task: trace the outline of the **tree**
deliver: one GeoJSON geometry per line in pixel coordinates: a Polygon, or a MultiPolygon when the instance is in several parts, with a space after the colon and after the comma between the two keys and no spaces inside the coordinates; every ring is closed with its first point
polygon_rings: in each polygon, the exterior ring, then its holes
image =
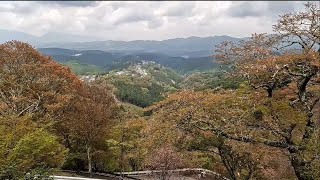
{"type": "MultiPolygon", "coordinates": [[[[275,44],[283,48],[296,44],[300,45],[303,51],[299,52],[286,52],[276,56],[272,55],[262,56],[258,56],[258,58],[247,58],[246,53],[234,53],[245,48],[244,43],[238,46],[221,44],[217,56],[223,62],[232,62],[236,70],[248,77],[249,84],[256,88],[266,88],[270,99],[274,90],[279,89],[294,89],[291,95],[295,94],[296,98],[291,100],[290,104],[294,109],[303,113],[305,117],[303,129],[300,135],[300,140],[296,142],[292,140],[292,133],[296,127],[294,122],[290,129],[280,131],[270,127],[259,127],[271,133],[277,133],[285,139],[282,141],[271,142],[265,141],[261,143],[276,147],[287,148],[290,153],[291,162],[299,179],[314,179],[315,175],[312,171],[311,165],[316,156],[305,158],[308,151],[308,146],[312,140],[317,134],[317,129],[315,122],[318,117],[314,116],[319,102],[319,83],[318,79],[320,66],[319,55],[314,48],[320,40],[319,31],[319,25],[320,11],[316,4],[308,3],[305,6],[305,12],[296,13],[292,13],[281,15],[276,25],[273,26],[275,33],[274,38],[276,39],[275,44]],[[253,77],[260,83],[258,86],[252,85],[252,77],[253,77]],[[291,86],[296,83],[296,88],[291,86]]],[[[227,138],[248,142],[261,142],[256,140],[253,136],[246,137],[240,136],[233,136],[220,129],[213,128],[227,138]]],[[[273,99],[270,100],[268,107],[273,114],[272,119],[281,123],[279,117],[274,115],[272,103],[273,99]]],[[[258,46],[263,48],[265,46],[258,46]]]]}
{"type": "Polygon", "coordinates": [[[320,28],[320,8],[314,3],[309,2],[305,4],[305,12],[297,12],[285,14],[280,16],[276,24],[272,26],[276,34],[278,39],[280,39],[280,42],[284,44],[280,48],[291,46],[297,44],[301,47],[304,52],[308,52],[316,47],[318,42],[319,46],[320,34],[319,30],[320,28]]]}
{"type": "Polygon", "coordinates": [[[78,91],[78,95],[72,102],[69,112],[66,112],[65,118],[70,120],[64,122],[67,127],[67,132],[70,133],[73,139],[79,140],[84,143],[85,148],[87,156],[88,168],[88,172],[92,175],[92,153],[94,144],[98,141],[103,142],[107,128],[110,126],[111,120],[116,112],[117,105],[114,97],[110,89],[106,86],[95,82],[83,85],[78,91]]]}
{"type": "MultiPolygon", "coordinates": [[[[1,155],[0,162],[10,162],[9,157],[17,157],[19,161],[19,163],[24,163],[24,169],[36,168],[41,165],[32,162],[47,155],[43,151],[47,150],[57,159],[43,159],[45,164],[49,166],[60,166],[63,161],[62,154],[59,154],[61,149],[60,144],[55,144],[58,139],[51,134],[60,130],[55,128],[69,107],[69,104],[77,93],[77,89],[82,85],[81,81],[67,68],[54,61],[49,57],[41,54],[29,44],[17,41],[10,41],[0,45],[0,113],[1,141],[1,155]],[[21,155],[18,149],[15,150],[15,156],[11,156],[11,152],[18,143],[21,150],[35,151],[34,156],[30,157],[21,155]],[[46,149],[42,145],[56,148],[56,158],[52,149],[46,149]],[[30,141],[34,141],[34,145],[33,149],[29,145],[30,141]],[[39,138],[38,140],[33,133],[38,132],[39,138]],[[44,154],[37,154],[36,151],[42,152],[44,154]],[[49,162],[57,161],[55,165],[49,162]],[[48,140],[52,141],[53,144],[46,142],[48,140]]],[[[20,165],[21,164],[17,164],[17,169],[20,165]]]]}
{"type": "Polygon", "coordinates": [[[108,147],[115,152],[113,156],[117,159],[119,166],[120,172],[127,171],[137,171],[142,169],[143,162],[145,154],[145,148],[143,145],[143,132],[142,132],[146,125],[146,120],[142,118],[132,116],[132,114],[128,112],[120,114],[119,119],[116,119],[115,125],[111,128],[109,136],[107,140],[108,147]]]}
{"type": "Polygon", "coordinates": [[[40,167],[47,167],[56,168],[61,166],[64,161],[66,150],[62,145],[60,145],[55,136],[50,134],[42,129],[37,129],[35,132],[28,134],[17,142],[16,146],[13,148],[12,152],[9,157],[10,161],[14,162],[18,165],[18,169],[22,171],[26,171],[33,168],[40,167]]]}
{"type": "Polygon", "coordinates": [[[155,170],[159,170],[161,171],[160,180],[169,180],[172,174],[173,173],[169,171],[177,168],[182,165],[182,159],[178,152],[177,152],[171,147],[167,145],[164,146],[158,149],[155,149],[150,155],[147,161],[148,166],[152,169],[155,170]]]}
{"type": "MultiPolygon", "coordinates": [[[[259,135],[256,137],[262,139],[266,138],[264,134],[257,134],[260,132],[253,132],[245,126],[252,123],[256,123],[252,114],[254,112],[253,107],[258,105],[255,103],[261,96],[258,99],[257,94],[252,94],[249,96],[245,93],[249,87],[243,87],[236,91],[231,90],[213,91],[195,91],[185,90],[171,94],[163,101],[160,102],[151,107],[153,114],[157,114],[164,119],[169,119],[176,122],[172,127],[176,127],[195,138],[196,146],[191,147],[191,150],[199,150],[203,152],[209,152],[219,156],[222,163],[225,167],[230,177],[234,179],[256,176],[256,161],[245,153],[249,153],[238,151],[239,148],[233,148],[236,144],[233,138],[231,144],[225,142],[229,141],[229,139],[221,135],[219,131],[214,131],[208,127],[209,125],[225,129],[229,132],[233,132],[237,134],[243,134],[250,133],[251,135],[259,135]],[[234,159],[234,157],[238,157],[238,159],[234,159]]],[[[176,139],[179,138],[176,134],[176,139]]],[[[258,153],[256,152],[249,152],[250,153],[258,153]]]]}
{"type": "Polygon", "coordinates": [[[229,73],[233,78],[238,77],[242,77],[246,79],[251,87],[255,89],[261,88],[266,90],[268,94],[268,97],[272,97],[273,93],[275,89],[280,88],[286,85],[291,82],[290,76],[283,72],[284,66],[286,62],[280,61],[278,56],[274,53],[275,47],[277,42],[275,38],[264,33],[262,34],[252,34],[252,36],[249,40],[245,40],[241,41],[237,44],[232,42],[224,42],[218,45],[216,51],[215,49],[216,54],[214,56],[220,64],[226,64],[232,67],[229,73]]]}
{"type": "Polygon", "coordinates": [[[230,178],[234,180],[241,179],[250,179],[257,176],[258,165],[257,161],[252,156],[250,152],[243,152],[239,151],[240,147],[233,144],[229,142],[226,138],[214,135],[214,134],[197,130],[198,129],[184,129],[189,133],[193,134],[193,139],[191,139],[187,146],[187,149],[192,151],[196,150],[210,153],[213,155],[218,155],[228,174],[230,178]]]}
{"type": "Polygon", "coordinates": [[[0,116],[0,170],[1,168],[0,178],[8,179],[19,179],[26,173],[40,168],[44,170],[48,170],[59,167],[63,164],[67,150],[60,144],[57,137],[47,132],[45,129],[37,127],[37,123],[33,122],[32,115],[24,114],[26,115],[18,117],[14,116],[0,116]]]}
{"type": "Polygon", "coordinates": [[[54,116],[59,116],[59,113],[52,113],[54,112],[67,104],[68,100],[72,97],[71,95],[80,84],[80,80],[67,68],[62,66],[54,61],[49,57],[42,55],[29,45],[18,41],[11,41],[0,45],[0,107],[0,115],[13,114],[18,116],[22,116],[27,113],[36,115],[42,117],[49,112],[54,116]]]}

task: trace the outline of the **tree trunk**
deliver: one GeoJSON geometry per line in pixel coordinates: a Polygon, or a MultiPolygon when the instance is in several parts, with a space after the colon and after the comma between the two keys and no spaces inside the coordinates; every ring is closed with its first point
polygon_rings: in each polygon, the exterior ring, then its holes
{"type": "Polygon", "coordinates": [[[124,152],[122,151],[124,151],[122,146],[121,144],[120,153],[120,166],[121,170],[120,175],[123,179],[124,175],[123,177],[124,168],[124,152]]]}
{"type": "Polygon", "coordinates": [[[306,101],[306,89],[307,85],[310,80],[312,76],[308,76],[303,78],[302,78],[298,81],[297,85],[298,91],[298,95],[300,102],[305,103],[306,101]]]}
{"type": "Polygon", "coordinates": [[[229,175],[232,180],[236,180],[237,179],[235,173],[234,169],[231,166],[228,161],[228,157],[226,156],[229,156],[225,154],[224,149],[223,147],[218,147],[218,149],[221,160],[225,167],[229,175]]]}
{"type": "Polygon", "coordinates": [[[293,154],[291,154],[291,163],[294,169],[296,175],[299,180],[314,180],[313,171],[312,173],[311,163],[305,160],[299,155],[295,153],[293,154]]]}
{"type": "MultiPolygon", "coordinates": [[[[299,101],[305,106],[305,110],[307,117],[307,122],[303,136],[300,145],[305,148],[305,147],[309,142],[314,132],[314,124],[312,120],[312,116],[313,116],[312,110],[308,104],[308,100],[306,96],[306,92],[307,86],[311,78],[315,75],[316,75],[317,69],[313,68],[309,74],[305,77],[301,78],[297,83],[299,101]]],[[[294,169],[295,173],[299,180],[313,180],[314,178],[310,161],[306,161],[302,156],[303,152],[290,152],[291,154],[291,162],[294,169]]]]}
{"type": "Polygon", "coordinates": [[[88,172],[90,176],[91,178],[92,176],[92,166],[91,151],[91,147],[88,145],[86,145],[87,152],[88,166],[88,172]]]}
{"type": "Polygon", "coordinates": [[[269,88],[267,89],[268,97],[268,98],[272,98],[273,94],[273,88],[269,88]]]}
{"type": "MultiPolygon", "coordinates": [[[[120,165],[121,171],[120,175],[123,179],[124,175],[123,176],[124,169],[124,157],[125,149],[123,145],[121,144],[120,147],[120,165]]],[[[122,144],[124,141],[124,131],[122,128],[121,134],[122,132],[121,137],[121,142],[122,144]]]]}

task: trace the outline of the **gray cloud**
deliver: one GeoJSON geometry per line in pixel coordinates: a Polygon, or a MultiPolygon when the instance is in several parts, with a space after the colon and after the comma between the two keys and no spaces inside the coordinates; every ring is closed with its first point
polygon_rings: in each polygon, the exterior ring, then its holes
{"type": "Polygon", "coordinates": [[[281,13],[290,12],[296,9],[297,9],[301,10],[303,6],[302,7],[302,2],[292,1],[276,1],[274,2],[268,2],[268,10],[273,13],[281,13]]]}
{"type": "Polygon", "coordinates": [[[164,23],[162,19],[156,19],[152,21],[147,22],[149,23],[147,24],[149,29],[155,29],[161,27],[163,24],[164,23]]]}
{"type": "Polygon", "coordinates": [[[102,40],[113,39],[131,40],[138,39],[165,39],[177,37],[198,36],[227,35],[239,37],[247,36],[255,32],[272,32],[271,24],[274,24],[279,14],[290,12],[293,10],[300,11],[303,7],[303,2],[279,2],[275,1],[263,2],[200,1],[189,2],[149,1],[138,2],[128,1],[100,1],[96,2],[92,1],[48,1],[44,2],[36,1],[32,2],[22,1],[17,2],[0,2],[0,28],[17,30],[39,36],[49,32],[60,32],[79,35],[96,37],[102,40]]]}
{"type": "Polygon", "coordinates": [[[38,3],[42,4],[51,5],[55,5],[67,7],[82,7],[95,6],[99,3],[96,1],[38,1],[38,3]]]}
{"type": "Polygon", "coordinates": [[[29,14],[33,12],[36,8],[34,6],[35,3],[33,2],[14,2],[10,3],[7,3],[2,5],[2,7],[0,4],[0,12],[8,12],[18,14],[29,14]]]}
{"type": "MultiPolygon", "coordinates": [[[[228,11],[228,14],[234,17],[241,17],[239,18],[251,16],[256,17],[265,15],[263,11],[255,6],[255,4],[248,2],[237,2],[233,6],[232,5],[228,11]]],[[[266,7],[265,5],[264,7],[266,7]]]]}
{"type": "Polygon", "coordinates": [[[274,18],[281,14],[289,12],[291,12],[294,10],[301,10],[303,6],[302,2],[294,1],[259,1],[255,2],[236,2],[227,10],[227,14],[233,17],[243,18],[244,17],[255,17],[268,16],[274,18]]]}
{"type": "Polygon", "coordinates": [[[192,15],[192,12],[195,7],[195,3],[193,2],[186,2],[182,4],[180,2],[180,4],[176,2],[174,3],[176,4],[172,4],[168,3],[169,5],[165,8],[163,8],[163,12],[162,10],[161,15],[165,16],[182,17],[187,17],[192,15]]]}
{"type": "Polygon", "coordinates": [[[144,21],[152,21],[155,17],[150,13],[146,11],[126,11],[124,8],[122,11],[118,11],[118,10],[112,14],[115,16],[114,25],[118,25],[128,23],[144,21]]]}

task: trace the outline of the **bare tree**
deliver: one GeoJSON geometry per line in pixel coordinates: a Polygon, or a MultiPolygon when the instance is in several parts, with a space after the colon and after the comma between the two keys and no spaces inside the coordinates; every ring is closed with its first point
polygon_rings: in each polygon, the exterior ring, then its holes
{"type": "Polygon", "coordinates": [[[147,161],[147,165],[153,170],[159,170],[160,172],[159,180],[169,180],[172,175],[172,172],[169,171],[177,168],[182,165],[182,158],[179,154],[178,152],[177,152],[171,147],[167,145],[153,151],[147,161]]]}

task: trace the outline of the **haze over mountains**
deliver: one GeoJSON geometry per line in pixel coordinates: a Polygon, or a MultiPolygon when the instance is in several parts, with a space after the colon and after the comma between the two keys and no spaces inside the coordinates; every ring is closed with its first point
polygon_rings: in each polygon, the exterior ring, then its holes
{"type": "Polygon", "coordinates": [[[84,67],[94,69],[102,69],[103,71],[107,71],[118,68],[122,68],[124,64],[145,61],[151,61],[173,69],[178,72],[185,73],[195,71],[203,71],[211,69],[215,67],[212,57],[215,45],[216,45],[224,41],[238,41],[242,39],[228,36],[194,37],[196,36],[185,38],[177,38],[159,41],[153,40],[118,41],[111,40],[99,41],[96,38],[87,36],[87,37],[69,34],[53,32],[50,32],[41,36],[36,36],[17,31],[7,30],[0,30],[0,44],[10,40],[17,40],[29,43],[37,48],[42,53],[53,57],[53,59],[61,63],[75,65],[78,67],[84,67]]]}
{"type": "Polygon", "coordinates": [[[215,67],[215,65],[211,56],[191,57],[188,58],[184,57],[180,57],[170,56],[166,54],[161,53],[139,52],[125,53],[127,52],[108,52],[97,50],[75,50],[56,48],[39,48],[38,50],[44,54],[51,56],[55,60],[63,64],[67,64],[71,61],[76,62],[83,65],[93,65],[107,71],[114,69],[120,69],[127,64],[131,64],[138,63],[144,61],[151,61],[164,66],[169,67],[180,73],[185,73],[193,71],[203,71],[211,69],[215,67]]]}
{"type": "Polygon", "coordinates": [[[61,48],[77,50],[99,50],[111,52],[134,53],[140,52],[159,53],[166,54],[170,56],[195,57],[209,56],[213,51],[215,45],[227,40],[230,41],[238,41],[241,39],[228,36],[194,37],[196,36],[185,38],[177,38],[159,41],[151,40],[120,41],[107,40],[103,41],[97,41],[97,38],[91,37],[87,37],[61,33],[51,32],[39,37],[35,36],[25,33],[17,31],[5,30],[0,30],[0,43],[13,39],[22,41],[27,42],[33,45],[38,48],[61,48]]]}
{"type": "Polygon", "coordinates": [[[49,43],[60,42],[78,42],[91,41],[98,40],[98,38],[96,38],[88,36],[82,36],[69,34],[57,32],[49,32],[41,36],[37,36],[22,32],[13,30],[1,29],[0,30],[0,43],[11,40],[18,40],[22,41],[27,42],[35,46],[41,46],[49,42],[49,43]]]}
{"type": "Polygon", "coordinates": [[[191,73],[195,71],[206,71],[211,69],[217,67],[213,60],[212,56],[215,46],[225,41],[230,41],[237,42],[246,38],[237,38],[225,35],[221,36],[199,37],[177,38],[158,41],[159,40],[139,40],[129,41],[99,40],[94,37],[77,35],[55,32],[50,32],[40,36],[36,36],[17,31],[0,29],[0,44],[10,40],[17,40],[29,43],[35,47],[44,54],[51,56],[57,61],[64,64],[75,65],[82,72],[86,72],[82,69],[94,69],[93,74],[98,69],[104,72],[118,68],[122,68],[124,64],[145,61],[151,61],[173,69],[180,73],[191,73]]]}
{"type": "Polygon", "coordinates": [[[116,52],[118,51],[131,53],[134,52],[143,52],[162,53],[173,56],[184,56],[189,57],[206,56],[211,54],[215,45],[227,40],[230,41],[237,41],[241,39],[225,36],[214,36],[212,37],[205,37],[203,38],[199,37],[179,38],[171,39],[160,41],[144,40],[128,41],[115,41],[111,40],[103,41],[79,42],[67,42],[47,43],[38,45],[41,47],[57,47],[70,49],[85,50],[100,50],[112,52],[116,52]]]}

